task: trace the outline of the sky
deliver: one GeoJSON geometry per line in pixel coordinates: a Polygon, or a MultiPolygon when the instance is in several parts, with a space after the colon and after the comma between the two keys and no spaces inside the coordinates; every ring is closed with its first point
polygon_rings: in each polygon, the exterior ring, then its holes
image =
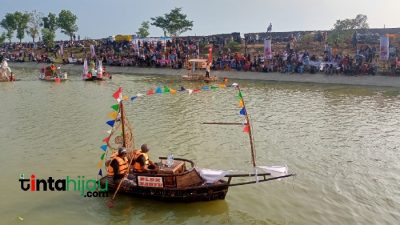
{"type": "MultiPolygon", "coordinates": [[[[163,15],[176,7],[181,7],[183,13],[187,14],[188,19],[194,21],[194,25],[191,31],[186,32],[181,35],[206,35],[237,32],[243,33],[265,32],[269,23],[273,25],[273,31],[327,30],[332,28],[337,19],[355,18],[356,14],[364,14],[368,16],[368,22],[371,28],[400,27],[400,0],[274,0],[153,0],[1,0],[0,19],[4,19],[5,13],[19,11],[31,11],[36,10],[47,15],[50,11],[57,14],[63,9],[67,9],[73,12],[78,18],[77,22],[79,29],[77,33],[82,38],[102,38],[118,34],[135,34],[143,21],[150,21],[150,18],[163,15]]],[[[164,32],[159,28],[151,26],[150,30],[150,36],[157,37],[162,36],[164,32]]],[[[67,36],[58,32],[56,40],[68,39],[67,36]]],[[[24,41],[31,41],[27,36],[24,41]]],[[[0,32],[5,31],[0,27],[0,32]]]]}

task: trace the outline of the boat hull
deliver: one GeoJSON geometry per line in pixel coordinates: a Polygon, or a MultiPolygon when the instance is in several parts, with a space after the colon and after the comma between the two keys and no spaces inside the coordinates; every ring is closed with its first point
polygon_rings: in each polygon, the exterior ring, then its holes
{"type": "MultiPolygon", "coordinates": [[[[144,187],[138,186],[132,181],[128,180],[124,180],[118,192],[119,194],[123,194],[136,197],[149,199],[170,202],[192,202],[201,201],[224,200],[227,193],[229,185],[226,181],[221,180],[216,183],[212,184],[204,184],[197,186],[181,188],[166,188],[144,187]]],[[[114,182],[112,177],[105,176],[99,181],[104,188],[107,182],[109,192],[114,193],[118,186],[119,181],[114,182]]]]}

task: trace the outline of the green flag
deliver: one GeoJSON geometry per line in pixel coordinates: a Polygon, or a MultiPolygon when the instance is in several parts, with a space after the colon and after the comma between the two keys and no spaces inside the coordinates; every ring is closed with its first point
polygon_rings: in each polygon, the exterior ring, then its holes
{"type": "Polygon", "coordinates": [[[104,152],[101,156],[101,160],[103,160],[105,156],[105,154],[104,152]]]}
{"type": "Polygon", "coordinates": [[[164,87],[164,93],[169,93],[170,91],[169,87],[165,86],[164,87]]]}
{"type": "Polygon", "coordinates": [[[219,87],[212,85],[211,88],[213,90],[217,89],[219,87]]]}
{"type": "Polygon", "coordinates": [[[116,105],[111,106],[111,108],[118,112],[119,110],[119,104],[114,104],[116,105]]]}

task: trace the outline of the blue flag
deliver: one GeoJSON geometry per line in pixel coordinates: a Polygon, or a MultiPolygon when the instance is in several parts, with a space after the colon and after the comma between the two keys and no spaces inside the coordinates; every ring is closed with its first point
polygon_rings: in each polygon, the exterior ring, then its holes
{"type": "Polygon", "coordinates": [[[157,87],[155,93],[160,94],[162,93],[162,88],[161,87],[157,87]]]}
{"type": "Polygon", "coordinates": [[[114,126],[115,120],[110,120],[105,123],[112,127],[114,126]]]}
{"type": "Polygon", "coordinates": [[[104,175],[102,173],[102,171],[103,170],[99,169],[98,175],[100,176],[104,175]]]}
{"type": "Polygon", "coordinates": [[[136,96],[132,96],[131,99],[131,101],[133,101],[138,97],[136,96]]]}
{"type": "Polygon", "coordinates": [[[104,151],[108,150],[107,149],[107,145],[102,145],[100,148],[104,151]]]}
{"type": "Polygon", "coordinates": [[[209,90],[209,86],[204,86],[203,85],[202,90],[209,90]]]}
{"type": "Polygon", "coordinates": [[[245,107],[243,107],[240,111],[240,115],[246,115],[247,113],[245,107]]]}

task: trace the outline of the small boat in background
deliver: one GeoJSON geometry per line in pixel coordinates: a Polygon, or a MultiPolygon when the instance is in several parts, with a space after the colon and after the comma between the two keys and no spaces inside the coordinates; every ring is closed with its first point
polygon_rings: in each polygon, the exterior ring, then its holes
{"type": "Polygon", "coordinates": [[[53,64],[49,65],[51,66],[44,67],[41,69],[41,73],[39,77],[40,80],[45,81],[56,82],[60,82],[68,80],[68,75],[65,71],[64,74],[61,70],[61,67],[57,67],[53,64]]]}
{"type": "Polygon", "coordinates": [[[82,79],[85,81],[102,81],[108,79],[112,79],[111,75],[106,72],[105,68],[100,60],[98,62],[96,67],[95,69],[95,65],[92,61],[90,67],[91,67],[89,71],[87,60],[85,58],[83,68],[82,79]]]}
{"type": "Polygon", "coordinates": [[[183,81],[184,80],[191,81],[203,81],[208,83],[209,82],[217,81],[219,77],[214,76],[210,76],[211,70],[210,65],[207,61],[207,59],[191,59],[189,60],[188,61],[188,65],[187,69],[191,70],[187,74],[182,76],[183,81]]]}
{"type": "Polygon", "coordinates": [[[17,81],[17,80],[14,74],[9,67],[6,59],[4,59],[1,64],[0,71],[0,82],[10,82],[17,81]]]}

